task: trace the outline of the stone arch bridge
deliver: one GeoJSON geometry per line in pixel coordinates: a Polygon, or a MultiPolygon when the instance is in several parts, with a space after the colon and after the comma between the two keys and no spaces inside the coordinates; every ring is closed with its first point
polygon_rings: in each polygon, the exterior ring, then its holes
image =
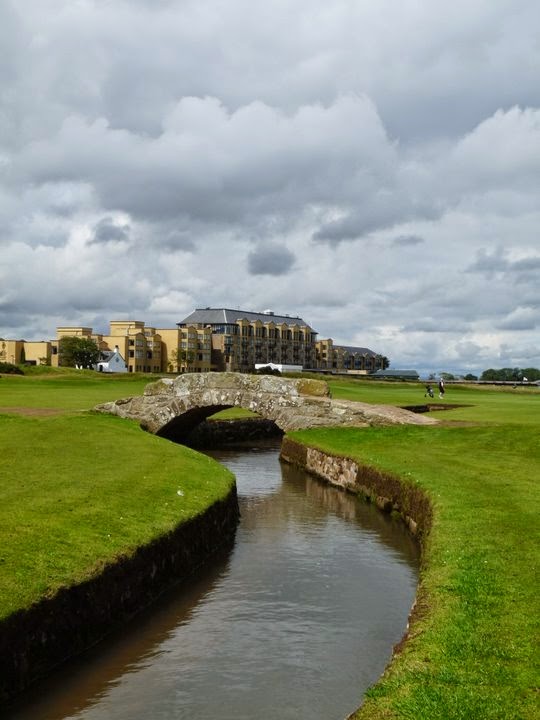
{"type": "Polygon", "coordinates": [[[203,420],[221,410],[232,407],[242,407],[273,421],[284,431],[322,426],[352,426],[363,427],[371,425],[406,424],[435,424],[436,420],[396,407],[332,399],[326,382],[304,378],[292,379],[273,376],[226,373],[183,374],[173,379],[166,378],[149,384],[142,395],[123,399],[97,406],[96,410],[135,420],[145,429],[157,435],[181,439],[189,434],[203,420]]]}

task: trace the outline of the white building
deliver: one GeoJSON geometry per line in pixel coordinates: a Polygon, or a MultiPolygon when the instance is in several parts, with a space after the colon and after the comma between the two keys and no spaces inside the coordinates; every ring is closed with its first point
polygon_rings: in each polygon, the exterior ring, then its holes
{"type": "Polygon", "coordinates": [[[100,372],[117,373],[124,373],[128,371],[125,360],[119,352],[118,346],[115,346],[114,351],[100,351],[100,358],[98,362],[95,366],[95,369],[100,372]]]}

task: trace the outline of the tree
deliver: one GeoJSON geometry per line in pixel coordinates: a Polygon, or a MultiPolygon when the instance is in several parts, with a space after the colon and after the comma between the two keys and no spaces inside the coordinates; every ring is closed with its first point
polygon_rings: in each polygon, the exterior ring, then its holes
{"type": "Polygon", "coordinates": [[[191,366],[194,361],[195,357],[195,353],[193,351],[185,350],[181,350],[179,355],[181,362],[182,367],[182,371],[185,371],[189,372],[191,366]]]}
{"type": "Polygon", "coordinates": [[[494,369],[490,368],[482,373],[481,380],[496,381],[519,382],[523,381],[523,378],[527,378],[528,381],[534,381],[540,378],[540,370],[533,368],[527,368],[523,369],[517,368],[510,368],[494,369]]]}
{"type": "Polygon", "coordinates": [[[59,342],[59,365],[66,367],[74,367],[91,368],[98,362],[99,356],[99,350],[97,344],[89,338],[85,338],[73,336],[71,337],[62,337],[59,342]]]}
{"type": "Polygon", "coordinates": [[[476,375],[469,373],[464,376],[464,379],[470,381],[474,381],[478,380],[478,377],[476,375]]]}
{"type": "Polygon", "coordinates": [[[173,349],[170,354],[170,362],[168,363],[168,367],[170,372],[178,372],[179,360],[179,353],[178,349],[173,349]]]}
{"type": "Polygon", "coordinates": [[[536,368],[525,368],[522,370],[523,376],[527,378],[527,380],[531,382],[535,382],[540,379],[540,370],[536,368]]]}

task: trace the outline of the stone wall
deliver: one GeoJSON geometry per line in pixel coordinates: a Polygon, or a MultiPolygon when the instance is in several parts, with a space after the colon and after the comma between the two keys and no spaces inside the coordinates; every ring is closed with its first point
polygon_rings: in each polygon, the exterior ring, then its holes
{"type": "Polygon", "coordinates": [[[332,455],[296,442],[286,436],[282,442],[281,459],[301,467],[320,478],[347,491],[363,495],[368,500],[375,503],[383,512],[393,512],[400,515],[412,534],[422,541],[428,534],[432,521],[432,506],[427,494],[422,490],[389,473],[380,471],[375,468],[360,464],[356,461],[346,457],[332,455]]]}
{"type": "Polygon", "coordinates": [[[148,605],[168,587],[185,579],[216,552],[232,545],[239,517],[237,496],[235,485],[226,499],[216,503],[201,515],[180,525],[173,531],[140,548],[132,555],[107,566],[95,577],[81,584],[60,590],[54,597],[45,599],[26,610],[13,614],[0,623],[0,701],[4,702],[51,672],[53,668],[92,646],[143,608],[148,605]]]}

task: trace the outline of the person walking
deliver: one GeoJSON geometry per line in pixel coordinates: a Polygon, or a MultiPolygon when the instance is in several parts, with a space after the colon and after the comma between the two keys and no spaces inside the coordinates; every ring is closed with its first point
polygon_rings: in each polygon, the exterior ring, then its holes
{"type": "Polygon", "coordinates": [[[439,398],[444,398],[445,390],[444,384],[444,380],[441,378],[438,383],[439,394],[439,398]]]}
{"type": "Polygon", "coordinates": [[[426,386],[426,393],[425,391],[424,397],[428,396],[432,398],[434,397],[433,390],[431,386],[432,385],[428,383],[426,386]]]}

